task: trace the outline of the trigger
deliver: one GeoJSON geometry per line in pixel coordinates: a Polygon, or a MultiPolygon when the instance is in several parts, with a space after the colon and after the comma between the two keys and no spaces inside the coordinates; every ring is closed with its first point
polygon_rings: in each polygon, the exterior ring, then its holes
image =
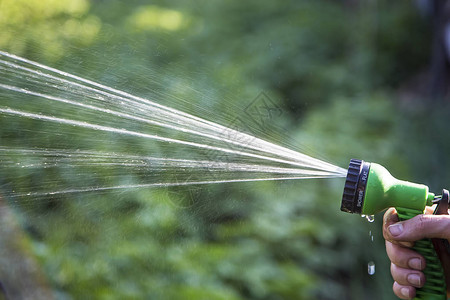
{"type": "MultiPolygon", "coordinates": [[[[435,215],[449,215],[448,208],[449,210],[449,199],[450,201],[449,191],[445,189],[443,189],[441,199],[438,201],[437,206],[433,213],[435,215]]],[[[448,254],[450,254],[450,244],[448,240],[446,239],[431,239],[436,241],[434,241],[434,245],[438,240],[441,244],[447,251],[448,254]]]]}
{"type": "Polygon", "coordinates": [[[437,206],[433,213],[435,215],[449,215],[448,211],[449,205],[449,191],[445,189],[443,189],[441,199],[438,201],[437,206]]]}

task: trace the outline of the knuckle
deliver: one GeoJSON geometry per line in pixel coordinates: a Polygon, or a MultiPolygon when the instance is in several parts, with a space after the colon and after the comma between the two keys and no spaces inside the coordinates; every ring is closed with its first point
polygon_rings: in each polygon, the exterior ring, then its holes
{"type": "Polygon", "coordinates": [[[433,219],[428,215],[423,215],[423,214],[415,217],[411,220],[414,222],[410,234],[415,236],[418,235],[417,239],[419,239],[423,237],[423,235],[426,235],[428,231],[430,226],[433,222],[433,219]]]}
{"type": "Polygon", "coordinates": [[[419,215],[415,217],[414,225],[412,229],[416,231],[420,238],[426,238],[424,237],[433,238],[450,238],[450,216],[446,215],[419,215]]]}
{"type": "Polygon", "coordinates": [[[410,257],[410,254],[408,250],[400,246],[387,241],[386,244],[386,251],[389,259],[394,266],[391,266],[391,270],[396,270],[394,269],[398,266],[405,268],[408,266],[408,261],[410,257]]]}
{"type": "Polygon", "coordinates": [[[390,269],[393,280],[399,283],[405,283],[405,276],[401,271],[395,264],[391,263],[391,267],[390,269]]]}
{"type": "Polygon", "coordinates": [[[404,275],[398,267],[398,266],[393,263],[391,263],[391,269],[390,267],[391,275],[394,280],[395,281],[400,283],[400,282],[404,283],[405,282],[404,277],[405,277],[404,275]]]}
{"type": "Polygon", "coordinates": [[[429,219],[424,216],[426,215],[418,215],[416,218],[416,230],[420,230],[421,231],[425,229],[427,225],[428,221],[427,220],[429,219]]]}

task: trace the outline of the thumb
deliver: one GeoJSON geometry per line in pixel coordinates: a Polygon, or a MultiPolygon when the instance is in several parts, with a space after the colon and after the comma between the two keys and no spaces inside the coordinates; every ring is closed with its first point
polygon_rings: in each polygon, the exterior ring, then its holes
{"type": "Polygon", "coordinates": [[[404,221],[398,222],[389,226],[386,233],[390,240],[397,241],[410,241],[408,242],[419,240],[425,238],[437,238],[450,239],[450,215],[418,215],[411,219],[404,221]]]}

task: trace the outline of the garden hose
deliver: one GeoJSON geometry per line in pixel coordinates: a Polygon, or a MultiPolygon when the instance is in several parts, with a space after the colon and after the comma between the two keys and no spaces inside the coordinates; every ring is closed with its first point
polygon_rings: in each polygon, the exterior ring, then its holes
{"type": "MultiPolygon", "coordinates": [[[[438,203],[435,214],[447,214],[449,203],[449,191],[443,190],[442,196],[435,197],[435,194],[429,192],[429,188],[425,185],[413,183],[396,179],[381,165],[360,160],[352,159],[350,162],[345,183],[341,206],[341,211],[366,215],[372,215],[385,209],[391,207],[395,207],[400,220],[407,220],[419,214],[423,214],[426,207],[438,203]]],[[[416,289],[416,299],[432,300],[437,299],[441,300],[446,299],[446,283],[442,265],[437,255],[431,239],[423,239],[415,242],[413,249],[422,255],[426,260],[426,267],[424,272],[426,279],[425,285],[421,288],[416,289]]]]}

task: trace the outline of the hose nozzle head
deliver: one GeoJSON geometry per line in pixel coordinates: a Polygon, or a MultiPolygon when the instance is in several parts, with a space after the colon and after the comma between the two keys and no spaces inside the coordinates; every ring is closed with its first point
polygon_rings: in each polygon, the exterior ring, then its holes
{"type": "Polygon", "coordinates": [[[341,205],[341,210],[345,212],[361,214],[364,202],[368,178],[370,167],[370,163],[366,162],[362,160],[355,159],[351,159],[349,165],[344,188],[341,205]]]}
{"type": "Polygon", "coordinates": [[[341,204],[341,210],[345,212],[368,215],[372,215],[390,207],[399,207],[423,211],[426,205],[431,205],[435,195],[429,192],[427,186],[396,179],[381,165],[374,163],[370,163],[356,159],[351,159],[348,170],[341,204]]]}

